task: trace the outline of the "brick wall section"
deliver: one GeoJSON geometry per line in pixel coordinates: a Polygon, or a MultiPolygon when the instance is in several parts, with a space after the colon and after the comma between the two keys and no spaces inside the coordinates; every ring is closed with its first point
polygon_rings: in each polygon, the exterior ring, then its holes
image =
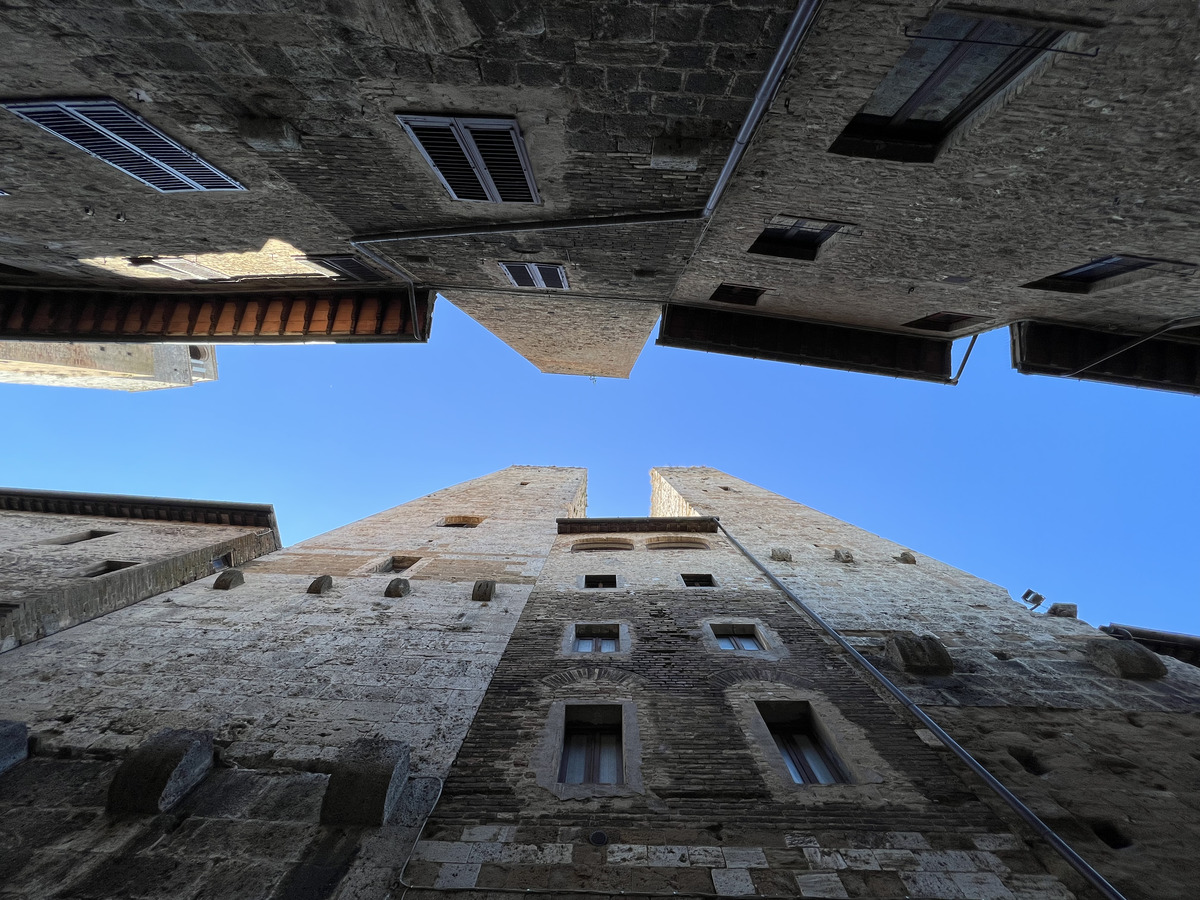
{"type": "Polygon", "coordinates": [[[1083,621],[1034,614],[998,587],[917,552],[915,566],[899,562],[898,555],[907,548],[714,469],[654,469],[655,514],[674,514],[683,505],[701,515],[716,515],[751,552],[886,673],[1131,898],[1185,895],[1189,891],[1171,861],[1182,847],[1200,844],[1200,775],[1190,760],[1200,703],[1200,669],[1163,656],[1169,676],[1155,681],[1127,681],[1092,668],[1082,651],[1084,641],[1108,638],[1083,621]],[[949,650],[956,669],[950,677],[919,677],[897,670],[883,653],[886,637],[898,629],[937,636],[949,650]],[[1109,824],[1133,845],[1117,850],[1106,843],[1094,829],[1109,824]],[[833,559],[834,547],[850,548],[856,561],[850,565],[833,559]],[[788,547],[792,563],[769,560],[771,547],[788,547]]]}
{"type": "Polygon", "coordinates": [[[708,534],[709,550],[650,550],[646,535],[636,534],[632,551],[571,552],[577,536],[560,536],[505,652],[406,875],[416,886],[622,891],[677,891],[684,895],[753,893],[860,897],[933,896],[1060,897],[1071,896],[913,728],[723,539],[708,534]],[[562,801],[547,789],[544,756],[552,704],[567,700],[581,702],[631,701],[635,703],[644,791],[562,801]],[[856,778],[851,785],[799,786],[779,774],[775,746],[764,746],[752,732],[755,699],[809,699],[856,778]],[[576,622],[628,622],[632,645],[629,654],[577,656],[562,653],[564,630],[576,622]],[[713,617],[757,622],[773,643],[769,655],[716,650],[703,623],[713,617]],[[618,589],[583,592],[576,587],[580,574],[618,574],[618,589]],[[679,572],[711,572],[718,588],[685,588],[679,572]],[[593,846],[587,836],[596,829],[606,833],[608,846],[593,846]]]}

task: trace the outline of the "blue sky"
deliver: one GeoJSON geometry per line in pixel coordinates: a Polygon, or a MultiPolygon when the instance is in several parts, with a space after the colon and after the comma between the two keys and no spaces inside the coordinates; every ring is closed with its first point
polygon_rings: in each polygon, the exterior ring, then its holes
{"type": "Polygon", "coordinates": [[[1200,634],[1200,482],[1197,478],[1200,397],[1015,374],[1009,363],[1007,329],[980,338],[960,386],[951,387],[649,346],[628,381],[544,375],[450,304],[438,301],[429,345],[220,347],[218,383],[142,394],[0,385],[6,437],[0,450],[0,483],[21,487],[274,503],[288,544],[435,490],[515,463],[588,467],[591,515],[646,515],[649,502],[648,470],[655,465],[712,465],[1000,584],[1017,596],[1031,586],[1052,601],[1079,603],[1081,618],[1098,625],[1117,622],[1200,634]]]}

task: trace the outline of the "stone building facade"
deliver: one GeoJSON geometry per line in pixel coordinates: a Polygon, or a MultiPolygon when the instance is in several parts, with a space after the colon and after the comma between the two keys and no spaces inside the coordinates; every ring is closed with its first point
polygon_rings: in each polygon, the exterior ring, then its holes
{"type": "Polygon", "coordinates": [[[989,583],[711,468],[654,469],[649,518],[587,519],[584,470],[515,466],[397,507],[286,549],[257,521],[270,507],[11,491],[4,494],[4,606],[47,609],[79,584],[110,583],[121,600],[23,638],[0,656],[0,807],[0,897],[506,897],[514,894],[1064,900],[1104,896],[1055,850],[1061,839],[1130,900],[1189,896],[1188,860],[1198,844],[1196,744],[1200,671],[1094,629],[1061,608],[1035,614],[989,583]],[[1034,829],[934,733],[939,728],[981,762],[1058,838],[1034,829]],[[116,555],[138,564],[90,576],[80,570],[116,555]],[[923,720],[871,674],[872,666],[931,717],[923,720]],[[119,579],[138,570],[160,573],[156,583],[119,579]],[[825,620],[862,658],[845,650],[819,620],[825,620]]]}
{"type": "Polygon", "coordinates": [[[1189,185],[1195,116],[1194,5],[983,0],[972,4],[886,0],[517,3],[501,0],[279,4],[235,0],[199,10],[160,1],[123,5],[76,0],[0,11],[7,53],[0,65],[0,187],[7,226],[0,271],[0,338],[41,340],[426,341],[433,301],[441,293],[545,371],[626,377],[662,309],[659,343],[952,383],[952,340],[1009,325],[1019,370],[1194,392],[1200,389],[1195,255],[1188,237],[1199,213],[1189,185]],[[172,160],[198,154],[217,189],[153,189],[35,125],[81,114],[78,100],[114,102],[177,145],[172,160]]]}
{"type": "Polygon", "coordinates": [[[128,391],[143,391],[189,386],[218,379],[215,349],[211,346],[172,344],[113,344],[0,341],[0,383],[30,384],[128,391]]]}

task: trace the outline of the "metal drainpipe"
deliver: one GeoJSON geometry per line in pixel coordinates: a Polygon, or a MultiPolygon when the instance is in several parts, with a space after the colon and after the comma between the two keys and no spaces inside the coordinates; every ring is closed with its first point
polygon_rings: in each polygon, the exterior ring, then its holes
{"type": "Polygon", "coordinates": [[[906,694],[844,638],[816,612],[798,597],[727,530],[718,519],[717,526],[728,540],[787,597],[792,606],[824,631],[950,750],[976,774],[1070,865],[1090,884],[1109,900],[1125,900],[1124,896],[1018,798],[943,729],[906,694]]]}

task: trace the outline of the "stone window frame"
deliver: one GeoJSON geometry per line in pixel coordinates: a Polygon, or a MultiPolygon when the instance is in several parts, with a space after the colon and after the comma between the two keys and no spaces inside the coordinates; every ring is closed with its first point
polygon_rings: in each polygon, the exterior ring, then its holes
{"type": "Polygon", "coordinates": [[[586,799],[640,795],[646,793],[642,771],[642,749],[636,702],[627,696],[597,696],[592,694],[588,696],[564,698],[551,701],[546,722],[531,762],[537,784],[563,800],[586,799]],[[621,712],[622,761],[624,780],[623,784],[566,784],[558,781],[562,762],[566,729],[566,712],[568,706],[610,706],[620,706],[621,712]]]}
{"type": "MultiPolygon", "coordinates": [[[[848,767],[837,752],[828,730],[809,700],[771,700],[753,701],[758,713],[766,726],[780,761],[792,783],[805,787],[824,787],[830,784],[853,784],[854,780],[848,767]],[[797,733],[803,734],[808,737],[833,778],[832,782],[809,781],[797,781],[793,775],[784,756],[785,752],[779,745],[778,735],[790,735],[797,733]]],[[[794,763],[800,769],[809,769],[809,764],[802,759],[794,763]]]]}
{"type": "Polygon", "coordinates": [[[623,621],[603,620],[590,620],[569,623],[564,630],[560,647],[560,651],[563,656],[598,660],[605,659],[619,659],[628,658],[631,652],[631,633],[629,623],[623,621]],[[591,651],[578,651],[574,649],[577,626],[603,626],[605,625],[616,625],[618,630],[618,649],[613,652],[591,651]]]}
{"type": "Polygon", "coordinates": [[[756,661],[780,661],[790,656],[780,636],[759,618],[740,616],[723,616],[702,619],[700,623],[700,634],[702,642],[708,650],[718,654],[756,661]],[[725,649],[720,646],[713,626],[753,627],[754,635],[763,649],[751,650],[725,649]]]}
{"type": "Polygon", "coordinates": [[[621,575],[614,575],[615,581],[615,585],[610,587],[593,587],[587,586],[585,582],[587,578],[601,576],[607,576],[612,573],[587,573],[576,576],[576,587],[580,590],[595,591],[599,592],[620,590],[626,587],[627,583],[625,577],[621,575]]]}
{"type": "Polygon", "coordinates": [[[757,763],[767,788],[775,797],[790,803],[819,805],[831,802],[928,802],[904,775],[896,771],[875,748],[865,730],[852,722],[823,693],[782,683],[748,680],[726,689],[726,700],[732,708],[734,719],[741,727],[751,754],[757,763]],[[839,762],[847,781],[831,784],[801,784],[794,781],[776,744],[768,723],[760,711],[758,703],[781,702],[807,703],[825,747],[839,762]],[[886,798],[879,785],[887,784],[886,798]]]}
{"type": "Polygon", "coordinates": [[[463,528],[475,528],[482,524],[489,517],[485,516],[460,514],[443,516],[436,523],[436,527],[463,528]]]}
{"type": "MultiPolygon", "coordinates": [[[[1024,17],[1017,17],[976,9],[940,8],[922,23],[920,33],[908,34],[909,44],[877,85],[829,148],[829,152],[842,155],[905,162],[932,163],[972,128],[1041,74],[1053,61],[1054,51],[1068,49],[1078,38],[1077,26],[1024,17]],[[940,14],[975,21],[967,37],[975,36],[976,30],[994,22],[1021,24],[1037,29],[1019,56],[1016,49],[970,92],[945,118],[938,128],[923,136],[904,133],[910,119],[900,117],[910,106],[919,103],[937,88],[937,84],[929,87],[932,75],[923,80],[891,118],[864,112],[890,77],[908,57],[914,45],[935,43],[931,36],[922,37],[940,14]]],[[[955,49],[964,48],[959,58],[964,58],[972,47],[987,44],[964,40],[957,42],[938,69],[955,57],[955,49]]]]}

